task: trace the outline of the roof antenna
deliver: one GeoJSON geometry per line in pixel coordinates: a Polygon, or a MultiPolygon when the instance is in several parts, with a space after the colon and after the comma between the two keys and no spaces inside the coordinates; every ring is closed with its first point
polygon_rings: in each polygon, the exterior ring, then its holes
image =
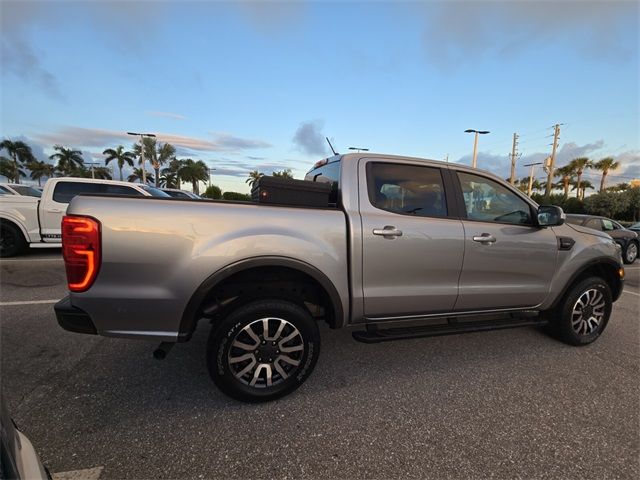
{"type": "Polygon", "coordinates": [[[334,155],[338,155],[338,154],[333,147],[329,139],[327,138],[329,137],[325,137],[325,138],[329,145],[334,155]]]}

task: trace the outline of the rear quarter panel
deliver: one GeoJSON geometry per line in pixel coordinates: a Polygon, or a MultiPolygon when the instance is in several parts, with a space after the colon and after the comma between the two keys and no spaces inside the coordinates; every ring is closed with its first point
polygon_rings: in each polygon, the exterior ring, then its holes
{"type": "Polygon", "coordinates": [[[182,315],[189,300],[198,287],[211,275],[236,262],[263,256],[274,256],[300,260],[320,270],[329,278],[340,294],[344,312],[348,312],[347,255],[345,216],[341,210],[291,208],[232,203],[147,199],[76,197],[71,204],[67,213],[89,215],[101,221],[102,237],[102,263],[95,283],[87,292],[71,294],[72,303],[90,314],[99,333],[105,335],[131,337],[146,337],[169,341],[176,340],[182,315]]]}

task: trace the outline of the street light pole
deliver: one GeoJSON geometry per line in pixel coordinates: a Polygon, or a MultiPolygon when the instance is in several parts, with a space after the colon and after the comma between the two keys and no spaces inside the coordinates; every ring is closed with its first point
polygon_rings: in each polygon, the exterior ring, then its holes
{"type": "Polygon", "coordinates": [[[473,133],[475,134],[474,141],[474,145],[472,163],[472,168],[477,168],[477,153],[478,135],[481,134],[487,134],[491,132],[489,131],[480,131],[472,129],[468,129],[464,131],[466,132],[464,133],[473,133]]]}
{"type": "Polygon", "coordinates": [[[144,143],[143,141],[144,137],[156,138],[156,134],[149,133],[127,132],[128,135],[136,136],[140,136],[141,153],[142,175],[143,184],[146,184],[146,170],[145,166],[144,147],[144,143]]]}
{"type": "Polygon", "coordinates": [[[208,168],[209,172],[209,179],[208,186],[211,187],[211,183],[212,171],[214,171],[217,169],[213,168],[208,168]]]}

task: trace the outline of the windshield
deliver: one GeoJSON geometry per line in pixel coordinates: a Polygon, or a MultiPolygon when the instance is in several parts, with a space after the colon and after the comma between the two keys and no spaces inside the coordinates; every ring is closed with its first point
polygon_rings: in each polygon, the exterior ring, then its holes
{"type": "Polygon", "coordinates": [[[155,197],[160,197],[167,198],[171,196],[169,195],[163,191],[154,187],[149,186],[145,185],[140,185],[142,189],[143,189],[150,194],[155,197]]]}
{"type": "Polygon", "coordinates": [[[19,194],[24,196],[41,197],[42,193],[38,190],[32,187],[28,186],[18,185],[14,185],[12,188],[19,194]]]}

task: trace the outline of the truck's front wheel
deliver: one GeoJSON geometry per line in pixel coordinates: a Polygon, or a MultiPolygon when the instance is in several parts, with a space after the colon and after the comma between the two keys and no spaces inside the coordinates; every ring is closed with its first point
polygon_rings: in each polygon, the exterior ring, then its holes
{"type": "Polygon", "coordinates": [[[241,401],[254,402],[269,401],[283,396],[291,392],[301,385],[311,373],[319,356],[320,340],[318,326],[307,310],[297,304],[276,299],[254,301],[239,307],[212,329],[208,343],[207,356],[209,372],[216,385],[226,394],[241,401]]]}

